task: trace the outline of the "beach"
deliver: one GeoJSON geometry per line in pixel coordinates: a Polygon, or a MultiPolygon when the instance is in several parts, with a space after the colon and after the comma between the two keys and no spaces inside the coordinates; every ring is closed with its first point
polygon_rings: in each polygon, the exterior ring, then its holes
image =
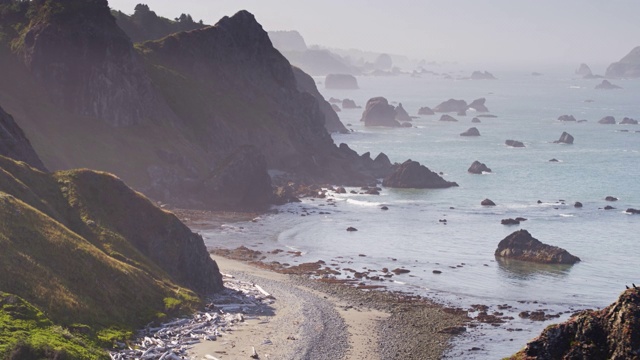
{"type": "Polygon", "coordinates": [[[232,276],[234,280],[250,281],[259,285],[276,299],[267,312],[254,316],[247,316],[244,322],[237,324],[232,331],[214,341],[209,341],[198,344],[192,349],[192,359],[248,359],[252,354],[254,348],[260,359],[440,359],[448,346],[452,330],[464,325],[465,317],[458,312],[434,304],[422,299],[411,299],[387,292],[372,290],[363,290],[342,284],[321,283],[298,275],[285,275],[251,265],[245,262],[212,255],[223,273],[232,276]]]}

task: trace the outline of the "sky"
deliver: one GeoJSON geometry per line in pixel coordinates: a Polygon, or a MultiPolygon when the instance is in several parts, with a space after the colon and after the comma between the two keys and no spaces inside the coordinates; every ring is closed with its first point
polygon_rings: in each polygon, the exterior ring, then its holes
{"type": "Polygon", "coordinates": [[[464,63],[533,64],[606,64],[619,60],[640,43],[640,1],[636,0],[380,0],[325,0],[319,1],[291,0],[108,0],[112,8],[131,14],[136,4],[143,2],[160,16],[174,18],[183,13],[191,14],[195,21],[202,19],[205,23],[214,24],[223,16],[230,16],[243,9],[254,14],[265,30],[297,30],[305,39],[306,43],[335,48],[352,49],[397,54],[430,61],[455,61],[464,63]]]}

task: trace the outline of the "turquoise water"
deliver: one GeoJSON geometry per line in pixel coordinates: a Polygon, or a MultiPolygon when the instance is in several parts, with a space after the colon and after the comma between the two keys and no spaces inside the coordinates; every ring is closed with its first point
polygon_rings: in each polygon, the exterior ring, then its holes
{"type": "Polygon", "coordinates": [[[624,90],[606,91],[593,89],[599,80],[573,79],[571,71],[534,77],[527,72],[494,74],[500,79],[493,81],[446,80],[428,75],[421,77],[359,77],[360,90],[327,90],[318,85],[324,97],[349,98],[364,106],[370,97],[385,96],[390,102],[401,102],[411,116],[422,106],[432,107],[449,98],[471,100],[485,96],[486,105],[497,118],[481,118],[482,124],[472,124],[473,112],[464,117],[454,115],[460,122],[438,122],[439,115],[419,117],[413,121],[414,128],[365,128],[359,121],[363,108],[339,112],[342,121],[355,131],[347,135],[334,135],[335,144],[344,142],[357,152],[386,153],[392,161],[416,160],[461,186],[457,188],[434,190],[383,189],[381,195],[334,195],[336,207],[317,199],[279,207],[279,214],[262,216],[258,221],[228,225],[223,230],[204,233],[208,245],[232,247],[244,245],[267,250],[278,248],[300,250],[304,256],[294,259],[285,255],[273,256],[278,261],[297,262],[325,260],[358,270],[405,267],[412,272],[394,277],[396,283],[385,285],[428,296],[445,304],[466,307],[476,303],[489,305],[491,314],[502,303],[513,307],[500,312],[516,318],[498,327],[481,325],[457,339],[449,356],[453,358],[494,359],[512,354],[549,324],[563,320],[574,310],[606,306],[615,300],[626,284],[640,281],[640,269],[636,263],[640,250],[640,216],[624,214],[627,207],[640,208],[640,125],[601,125],[596,122],[605,115],[614,115],[619,122],[625,116],[640,119],[640,80],[615,80],[624,90]],[[545,266],[497,262],[493,255],[499,241],[517,229],[525,229],[542,242],[562,247],[583,260],[574,266],[545,266]],[[545,322],[535,322],[518,318],[519,311],[541,309],[553,314],[562,313],[560,318],[545,322]],[[494,171],[490,174],[473,175],[466,172],[474,160],[482,161],[494,171]],[[529,219],[518,227],[500,225],[500,219],[519,216],[529,219]],[[576,137],[573,145],[552,144],[564,130],[576,137]],[[587,123],[565,123],[555,120],[562,114],[571,114],[587,123]],[[459,133],[475,125],[482,135],[476,138],[460,137],[459,133]],[[503,145],[506,138],[524,141],[526,148],[510,148],[503,145]],[[491,198],[498,206],[488,209],[479,205],[483,198],[491,198]],[[603,200],[609,194],[620,200],[612,204],[603,200]],[[585,205],[580,210],[572,206],[577,200],[585,205]],[[357,227],[358,232],[346,233],[347,226],[357,227]],[[615,206],[615,210],[603,211],[605,205],[615,206]],[[382,204],[389,207],[388,211],[379,210],[382,204]],[[303,207],[310,215],[302,218],[303,207]],[[560,159],[558,163],[548,162],[552,158],[560,159]],[[317,215],[327,210],[330,215],[317,215]]]}

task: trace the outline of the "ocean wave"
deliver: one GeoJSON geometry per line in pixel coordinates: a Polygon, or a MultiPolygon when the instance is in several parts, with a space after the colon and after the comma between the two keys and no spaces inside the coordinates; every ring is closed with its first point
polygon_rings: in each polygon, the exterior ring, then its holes
{"type": "Polygon", "coordinates": [[[576,215],[570,214],[559,214],[560,217],[573,217],[576,215]]]}
{"type": "Polygon", "coordinates": [[[347,203],[352,204],[357,206],[368,207],[375,207],[380,206],[383,204],[379,202],[374,202],[364,201],[350,198],[346,200],[347,203]]]}

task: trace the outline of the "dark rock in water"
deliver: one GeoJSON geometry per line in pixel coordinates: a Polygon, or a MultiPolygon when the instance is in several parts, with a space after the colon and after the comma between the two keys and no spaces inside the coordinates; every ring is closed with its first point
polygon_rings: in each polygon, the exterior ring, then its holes
{"type": "Polygon", "coordinates": [[[626,117],[624,117],[622,121],[619,123],[622,125],[637,125],[638,123],[638,121],[634,119],[626,117]]]}
{"type": "Polygon", "coordinates": [[[346,189],[343,187],[337,187],[335,192],[339,194],[346,194],[346,189]]]}
{"type": "Polygon", "coordinates": [[[345,109],[353,109],[360,108],[360,106],[357,106],[354,100],[348,99],[343,99],[342,102],[342,108],[345,109]]]}
{"type": "Polygon", "coordinates": [[[613,63],[608,67],[606,71],[605,76],[611,78],[636,78],[640,77],[640,45],[631,50],[632,51],[628,54],[618,62],[613,63]]]}
{"type": "Polygon", "coordinates": [[[580,68],[576,69],[575,74],[584,77],[592,77],[593,75],[592,71],[591,70],[587,64],[583,63],[578,67],[580,68]]]}
{"type": "Polygon", "coordinates": [[[383,186],[397,188],[445,188],[458,186],[458,184],[454,182],[450,182],[445,180],[437,174],[426,167],[415,161],[407,160],[396,169],[394,173],[384,179],[383,186]]]}
{"type": "Polygon", "coordinates": [[[471,122],[474,123],[481,123],[481,121],[478,117],[474,117],[471,122]]]}
{"type": "Polygon", "coordinates": [[[365,124],[365,126],[376,126],[395,127],[399,127],[402,125],[395,119],[396,115],[396,112],[394,107],[388,103],[387,99],[383,97],[376,97],[368,100],[367,104],[361,119],[365,124]]]}
{"type": "Polygon", "coordinates": [[[580,202],[578,201],[574,203],[574,207],[577,208],[582,208],[583,206],[584,205],[580,202]]]}
{"type": "Polygon", "coordinates": [[[609,205],[608,205],[604,207],[604,210],[611,210],[615,209],[615,208],[609,205]]]}
{"type": "Polygon", "coordinates": [[[399,103],[397,107],[395,108],[396,116],[395,114],[395,119],[400,122],[408,122],[412,121],[412,119],[403,107],[401,103],[399,103]]]}
{"type": "Polygon", "coordinates": [[[492,200],[488,199],[485,199],[481,201],[481,205],[484,206],[496,206],[496,205],[492,200]]]}
{"type": "Polygon", "coordinates": [[[427,107],[421,107],[418,112],[418,115],[434,115],[435,113],[431,108],[427,107]]]}
{"type": "Polygon", "coordinates": [[[473,128],[470,128],[464,132],[459,135],[461,136],[480,136],[480,132],[479,131],[476,127],[471,127],[473,128]]]}
{"type": "Polygon", "coordinates": [[[342,109],[338,106],[335,104],[331,104],[331,107],[336,113],[342,111],[342,109]]]}
{"type": "Polygon", "coordinates": [[[438,270],[433,270],[432,273],[435,274],[442,274],[442,271],[438,270]]]}
{"type": "Polygon", "coordinates": [[[574,122],[576,121],[576,118],[572,115],[561,115],[558,119],[559,121],[574,122]]]}
{"type": "Polygon", "coordinates": [[[455,122],[459,121],[458,120],[451,116],[447,114],[444,114],[440,117],[439,121],[455,122]]]}
{"type": "Polygon", "coordinates": [[[456,113],[463,111],[466,111],[468,107],[467,103],[463,100],[450,99],[436,106],[433,110],[434,112],[445,113],[455,112],[456,113]]]}
{"type": "Polygon", "coordinates": [[[572,255],[565,250],[558,247],[545,244],[532,237],[528,231],[524,230],[520,230],[511,234],[500,242],[495,252],[495,256],[527,261],[550,264],[573,264],[581,260],[577,257],[572,255]]]}
{"type": "Polygon", "coordinates": [[[397,275],[404,274],[411,272],[409,271],[411,270],[401,268],[397,268],[391,271],[397,275]]]}
{"type": "Polygon", "coordinates": [[[574,137],[568,133],[567,132],[563,132],[560,137],[559,140],[554,141],[554,143],[560,143],[569,144],[573,144],[574,140],[574,137]]]}
{"type": "Polygon", "coordinates": [[[0,107],[0,155],[8,157],[18,161],[22,161],[39,170],[43,171],[47,171],[47,170],[24,133],[14,120],[12,116],[8,114],[0,107]]]}
{"type": "Polygon", "coordinates": [[[379,209],[383,210],[387,210],[390,209],[386,206],[383,206],[379,209]]]}
{"type": "Polygon", "coordinates": [[[401,122],[401,127],[410,128],[414,126],[411,123],[407,122],[403,122],[402,124],[401,122]]]}
{"type": "Polygon", "coordinates": [[[489,110],[485,105],[486,99],[484,98],[480,98],[471,102],[468,106],[469,109],[473,109],[477,111],[482,113],[485,112],[489,112],[489,110]]]}
{"type": "Polygon", "coordinates": [[[480,71],[474,71],[471,75],[470,79],[475,80],[494,80],[496,79],[495,76],[487,71],[482,72],[480,71]]]}
{"type": "Polygon", "coordinates": [[[559,160],[554,158],[553,158],[548,161],[550,162],[559,162],[559,160]]]}
{"type": "Polygon", "coordinates": [[[522,217],[516,217],[515,220],[520,222],[527,221],[527,219],[522,217]]]}
{"type": "Polygon", "coordinates": [[[606,196],[605,199],[607,201],[618,201],[619,199],[617,197],[611,196],[606,196]]]}
{"type": "Polygon", "coordinates": [[[333,103],[340,103],[341,105],[342,101],[343,100],[332,97],[330,97],[330,100],[329,98],[328,102],[333,103]]]}
{"type": "Polygon", "coordinates": [[[502,225],[519,225],[520,223],[521,222],[515,219],[509,218],[507,219],[502,219],[501,222],[502,225]]]}
{"type": "Polygon", "coordinates": [[[311,94],[318,102],[321,111],[324,116],[324,126],[329,133],[348,133],[348,131],[341,121],[336,113],[342,110],[337,105],[328,103],[318,90],[312,77],[300,69],[294,66],[292,66],[293,73],[295,78],[298,90],[311,94]]]}
{"type": "Polygon", "coordinates": [[[571,317],[564,323],[549,326],[536,338],[527,344],[524,348],[510,358],[511,360],[522,359],[582,359],[597,360],[620,359],[638,359],[638,350],[640,346],[640,291],[634,287],[623,292],[616,302],[601,310],[585,310],[571,317]]]}
{"type": "Polygon", "coordinates": [[[607,80],[603,80],[601,83],[595,86],[595,89],[614,90],[615,89],[623,89],[620,86],[613,84],[607,80]]]}
{"type": "Polygon", "coordinates": [[[625,212],[627,213],[634,214],[640,214],[640,210],[632,208],[628,208],[625,212]]]}
{"type": "Polygon", "coordinates": [[[357,80],[354,75],[346,74],[328,74],[325,78],[325,89],[359,89],[358,85],[357,80]]]}
{"type": "Polygon", "coordinates": [[[612,116],[606,116],[604,117],[597,122],[600,124],[616,124],[616,121],[614,117],[612,116]]]}
{"type": "Polygon", "coordinates": [[[468,170],[469,173],[476,174],[481,174],[484,172],[491,172],[491,169],[486,166],[485,164],[480,162],[476,160],[472,164],[468,170]]]}
{"type": "Polygon", "coordinates": [[[537,204],[542,204],[543,202],[541,200],[537,200],[537,204]]]}
{"type": "Polygon", "coordinates": [[[525,147],[525,146],[522,142],[514,140],[506,140],[505,143],[507,146],[514,147],[525,147]]]}
{"type": "Polygon", "coordinates": [[[356,228],[352,227],[348,227],[346,230],[346,231],[351,232],[358,231],[356,228]]]}

